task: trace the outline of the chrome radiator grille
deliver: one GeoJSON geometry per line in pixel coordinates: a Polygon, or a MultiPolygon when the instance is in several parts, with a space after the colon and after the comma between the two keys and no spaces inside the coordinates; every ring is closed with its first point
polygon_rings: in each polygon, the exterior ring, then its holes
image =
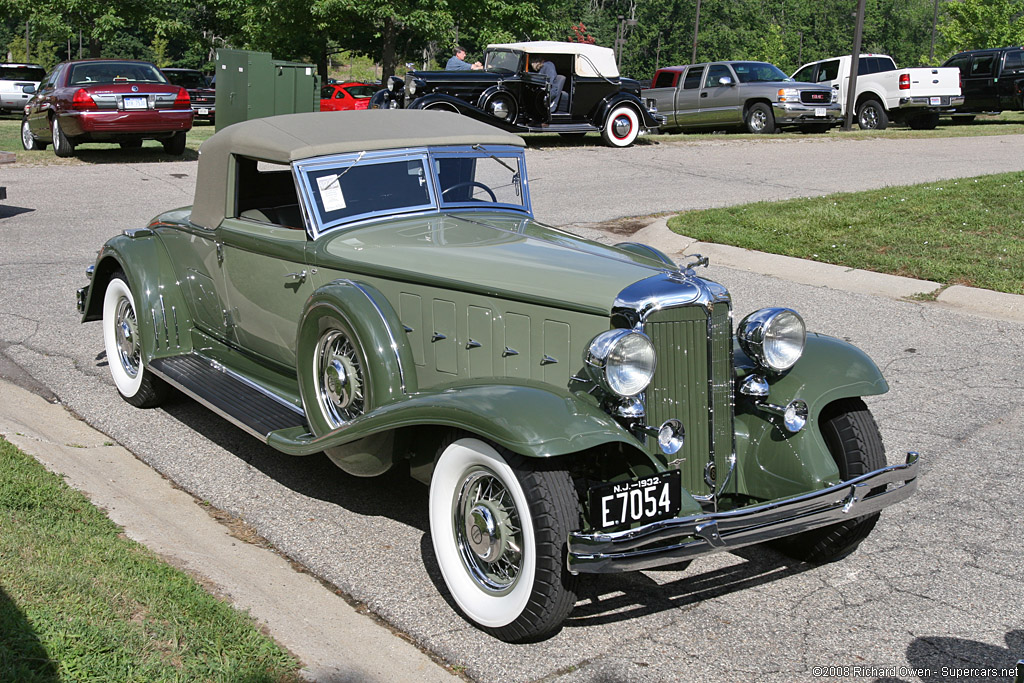
{"type": "MultiPolygon", "coordinates": [[[[708,461],[715,460],[720,482],[728,470],[728,460],[733,450],[732,333],[728,304],[723,302],[714,304],[710,318],[705,307],[697,306],[668,309],[656,312],[645,321],[644,330],[650,337],[657,352],[658,364],[654,377],[645,395],[648,425],[657,427],[670,417],[683,421],[686,432],[685,446],[673,459],[685,458],[679,465],[682,474],[684,488],[696,495],[710,495],[712,491],[703,478],[708,461]]],[[[649,438],[647,446],[651,453],[659,453],[657,444],[649,438]]]]}

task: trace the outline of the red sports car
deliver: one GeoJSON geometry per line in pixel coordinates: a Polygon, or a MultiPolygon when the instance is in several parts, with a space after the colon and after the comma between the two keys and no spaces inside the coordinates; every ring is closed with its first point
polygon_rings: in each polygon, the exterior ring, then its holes
{"type": "Polygon", "coordinates": [[[345,83],[330,84],[321,88],[320,110],[325,111],[358,110],[367,109],[371,98],[378,88],[369,84],[358,82],[347,82],[345,83]]]}
{"type": "Polygon", "coordinates": [[[126,60],[78,60],[58,64],[41,82],[38,90],[26,106],[22,127],[22,142],[26,150],[42,149],[52,142],[56,156],[72,156],[76,145],[87,142],[116,142],[123,148],[137,148],[147,138],[161,141],[167,153],[181,155],[185,148],[187,131],[191,129],[194,115],[188,92],[184,88],[170,83],[155,65],[149,62],[126,60]]]}

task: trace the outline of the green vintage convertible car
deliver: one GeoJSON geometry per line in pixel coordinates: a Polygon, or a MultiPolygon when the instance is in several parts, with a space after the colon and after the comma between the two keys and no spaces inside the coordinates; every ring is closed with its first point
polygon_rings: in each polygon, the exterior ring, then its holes
{"type": "Polygon", "coordinates": [[[886,381],[866,354],[839,339],[807,333],[800,315],[787,308],[760,309],[735,323],[726,289],[696,274],[700,258],[680,267],[657,250],[639,244],[599,245],[539,223],[533,219],[523,141],[517,136],[448,112],[400,111],[291,114],[239,123],[214,134],[201,148],[194,202],[114,237],[103,246],[77,301],[84,321],[102,320],[106,356],[116,389],[133,406],[156,407],[171,385],[287,455],[324,453],[348,474],[374,477],[399,464],[429,487],[430,534],[444,581],[466,619],[503,640],[528,641],[552,634],[573,609],[580,574],[672,566],[701,555],[767,541],[806,561],[825,562],[850,554],[874,527],[881,508],[908,497],[917,487],[918,455],[887,467],[880,434],[861,397],[887,391],[886,381]]]}

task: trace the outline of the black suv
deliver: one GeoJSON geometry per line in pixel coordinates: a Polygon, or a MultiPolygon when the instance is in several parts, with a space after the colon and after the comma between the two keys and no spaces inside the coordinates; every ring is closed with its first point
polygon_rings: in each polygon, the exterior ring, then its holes
{"type": "Polygon", "coordinates": [[[214,88],[210,86],[206,76],[199,70],[183,68],[163,68],[161,70],[170,82],[185,88],[189,94],[190,100],[196,119],[204,119],[215,122],[215,105],[216,93],[214,88]]]}
{"type": "Polygon", "coordinates": [[[1024,110],[1024,47],[1006,47],[965,51],[955,55],[945,62],[943,66],[960,68],[965,103],[954,110],[954,114],[990,112],[995,113],[1005,110],[1024,110]]]}
{"type": "Polygon", "coordinates": [[[489,45],[486,51],[482,70],[448,71],[411,71],[404,78],[394,77],[371,98],[370,109],[400,108],[445,110],[463,114],[512,132],[556,132],[569,137],[599,131],[607,144],[616,147],[630,146],[638,135],[655,131],[664,119],[657,115],[653,100],[641,100],[640,85],[636,80],[620,78],[612,49],[592,45],[544,41],[489,45]],[[553,79],[532,70],[542,60],[553,64],[558,75],[553,79]]]}

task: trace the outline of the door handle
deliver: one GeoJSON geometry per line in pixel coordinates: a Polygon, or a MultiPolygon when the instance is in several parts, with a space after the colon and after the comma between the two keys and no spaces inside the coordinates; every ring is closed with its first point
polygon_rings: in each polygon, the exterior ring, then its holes
{"type": "Polygon", "coordinates": [[[700,96],[701,98],[705,98],[708,97],[708,93],[705,91],[703,92],[701,92],[700,96]]]}
{"type": "Polygon", "coordinates": [[[303,271],[289,273],[284,276],[286,280],[292,280],[300,283],[305,281],[307,274],[307,270],[301,270],[303,271]]]}

